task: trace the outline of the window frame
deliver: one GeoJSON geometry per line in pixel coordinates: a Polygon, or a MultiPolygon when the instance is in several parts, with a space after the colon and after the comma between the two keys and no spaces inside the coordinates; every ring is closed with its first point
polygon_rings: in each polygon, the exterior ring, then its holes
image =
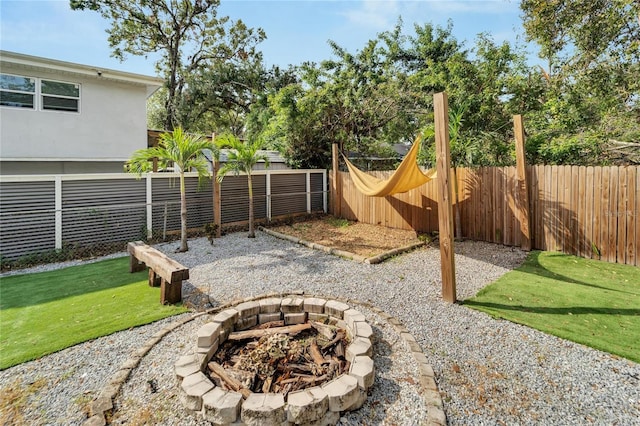
{"type": "Polygon", "coordinates": [[[0,105],[0,108],[7,108],[17,110],[25,110],[58,113],[80,114],[82,101],[82,83],[51,79],[51,78],[38,77],[4,72],[1,72],[0,75],[5,75],[33,80],[34,82],[34,91],[30,92],[7,89],[0,88],[0,91],[11,93],[29,94],[33,96],[33,107],[29,108],[7,105],[0,105]],[[63,95],[59,95],[47,93],[43,93],[42,87],[43,82],[47,82],[69,84],[78,87],[78,97],[63,95]],[[44,96],[61,99],[72,99],[77,101],[77,110],[68,110],[52,108],[45,108],[44,96]]]}
{"type": "Polygon", "coordinates": [[[21,110],[37,110],[38,83],[38,79],[35,77],[26,76],[15,74],[2,72],[0,75],[5,75],[9,76],[14,77],[33,80],[34,86],[33,92],[24,91],[24,90],[5,89],[0,87],[0,91],[10,93],[24,94],[33,96],[33,100],[31,108],[21,106],[3,105],[0,104],[0,107],[21,110]]]}
{"type": "Polygon", "coordinates": [[[66,81],[56,80],[44,78],[38,78],[39,99],[40,101],[39,106],[41,111],[49,111],[58,112],[73,113],[80,114],[81,98],[81,84],[66,81]],[[42,90],[43,82],[59,83],[72,85],[77,87],[78,92],[78,96],[76,97],[71,96],[46,93],[42,90]],[[69,110],[49,108],[45,108],[44,98],[47,97],[62,99],[72,99],[77,101],[77,110],[69,110]]]}

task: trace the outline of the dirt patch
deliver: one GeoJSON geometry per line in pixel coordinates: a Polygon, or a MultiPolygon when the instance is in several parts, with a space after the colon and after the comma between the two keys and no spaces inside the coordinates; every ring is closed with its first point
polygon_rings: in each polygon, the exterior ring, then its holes
{"type": "Polygon", "coordinates": [[[421,241],[415,231],[386,228],[382,226],[349,221],[329,216],[324,217],[291,224],[291,225],[271,226],[267,227],[274,231],[326,246],[342,250],[366,257],[374,256],[396,248],[402,247],[421,241]]]}

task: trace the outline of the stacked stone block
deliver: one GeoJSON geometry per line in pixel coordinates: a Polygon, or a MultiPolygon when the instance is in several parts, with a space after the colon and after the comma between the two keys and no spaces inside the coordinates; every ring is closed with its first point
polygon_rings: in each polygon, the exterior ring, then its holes
{"type": "Polygon", "coordinates": [[[218,426],[241,422],[247,425],[330,425],[338,423],[341,412],[359,409],[365,401],[368,389],[373,385],[375,374],[371,341],[372,331],[363,314],[342,302],[311,297],[305,298],[295,295],[282,298],[275,297],[241,303],[232,308],[220,312],[198,330],[195,354],[184,355],[178,359],[174,366],[176,377],[180,384],[180,396],[186,408],[197,412],[206,420],[218,426]],[[232,332],[246,329],[266,322],[284,320],[285,324],[304,323],[307,319],[335,324],[346,329],[351,341],[345,351],[345,358],[352,363],[348,372],[320,386],[290,393],[285,400],[283,394],[267,393],[253,393],[243,402],[241,394],[216,387],[204,373],[207,364],[218,348],[232,332]]]}
{"type": "Polygon", "coordinates": [[[259,301],[260,308],[259,315],[259,324],[263,324],[269,322],[282,320],[281,303],[281,299],[277,298],[269,298],[267,299],[263,299],[259,301]]]}

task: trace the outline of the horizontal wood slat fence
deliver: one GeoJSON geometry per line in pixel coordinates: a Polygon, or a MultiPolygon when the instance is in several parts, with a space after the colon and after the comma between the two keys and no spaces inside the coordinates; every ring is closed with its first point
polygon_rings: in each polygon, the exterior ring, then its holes
{"type": "MultiPolygon", "coordinates": [[[[581,166],[527,166],[531,240],[533,249],[556,251],[617,263],[640,266],[640,166],[589,167],[581,166]]],[[[522,238],[516,207],[519,202],[515,167],[489,167],[473,169],[463,168],[456,169],[463,238],[498,243],[510,246],[521,246],[522,238]]],[[[342,198],[340,203],[335,202],[332,207],[339,206],[340,211],[333,214],[352,220],[402,229],[412,229],[418,232],[433,232],[438,230],[438,212],[437,179],[409,192],[381,198],[364,196],[354,186],[348,172],[339,172],[342,198]]],[[[370,172],[381,179],[390,176],[391,172],[370,172]]]]}

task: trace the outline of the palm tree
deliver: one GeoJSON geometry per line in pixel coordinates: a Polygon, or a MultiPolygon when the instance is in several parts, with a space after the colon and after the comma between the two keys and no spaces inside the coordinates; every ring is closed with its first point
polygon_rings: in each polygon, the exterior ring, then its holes
{"type": "Polygon", "coordinates": [[[249,238],[255,238],[254,225],[253,193],[252,180],[252,171],[254,166],[260,161],[265,161],[265,167],[269,166],[268,157],[264,154],[259,152],[262,143],[258,140],[246,144],[240,141],[237,137],[228,134],[222,136],[216,143],[218,148],[231,148],[228,152],[227,161],[220,169],[217,176],[218,181],[221,182],[227,173],[232,172],[237,175],[242,172],[246,174],[247,178],[249,198],[249,238]]]}
{"type": "Polygon", "coordinates": [[[179,175],[180,184],[181,206],[180,214],[181,218],[181,245],[178,252],[188,252],[187,237],[187,215],[186,196],[184,172],[194,170],[198,173],[199,179],[209,176],[209,163],[203,151],[209,149],[217,157],[218,151],[215,145],[204,137],[186,134],[180,126],[171,132],[166,132],[161,135],[157,146],[135,151],[126,164],[126,169],[130,172],[140,175],[144,172],[151,171],[153,159],[157,159],[159,167],[166,168],[173,165],[179,175]]]}

